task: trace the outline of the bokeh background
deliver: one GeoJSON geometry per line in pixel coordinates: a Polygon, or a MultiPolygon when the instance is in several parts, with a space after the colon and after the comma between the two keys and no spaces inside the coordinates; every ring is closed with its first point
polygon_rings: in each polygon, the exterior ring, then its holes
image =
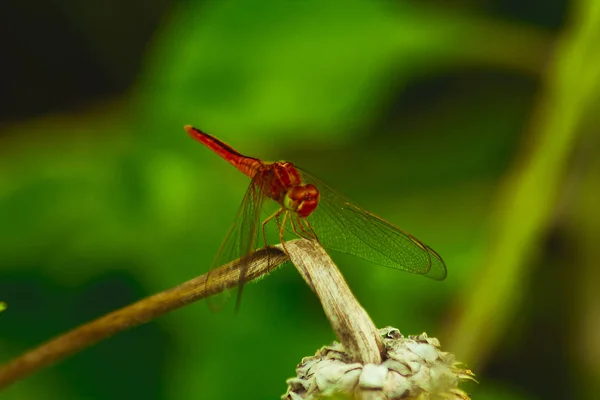
{"type": "MultiPolygon", "coordinates": [[[[243,153],[268,160],[287,159],[307,168],[367,208],[414,234],[442,254],[448,266],[448,279],[441,282],[372,265],[355,258],[332,254],[356,295],[380,328],[391,324],[406,334],[429,333],[474,370],[480,383],[467,388],[478,399],[595,399],[600,391],[600,142],[598,133],[600,104],[600,3],[593,0],[383,1],[173,1],[38,1],[4,0],[0,6],[0,299],[9,305],[0,315],[0,358],[3,362],[61,332],[207,271],[250,181],[184,133],[183,124],[193,124],[227,142],[243,153]]],[[[214,314],[202,301],[108,340],[8,388],[1,399],[240,399],[279,398],[300,359],[335,339],[316,299],[289,264],[256,284],[247,285],[240,313],[234,314],[232,306],[214,314]]]]}

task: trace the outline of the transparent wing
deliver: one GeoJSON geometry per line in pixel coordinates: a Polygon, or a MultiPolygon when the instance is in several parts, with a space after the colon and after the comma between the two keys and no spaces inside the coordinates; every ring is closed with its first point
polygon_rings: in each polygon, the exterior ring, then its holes
{"type": "MultiPolygon", "coordinates": [[[[261,175],[257,173],[251,182],[245,194],[234,221],[217,254],[211,268],[211,271],[229,262],[242,257],[248,257],[256,248],[260,222],[261,211],[265,198],[263,194],[263,183],[261,179],[261,175]]],[[[207,298],[210,308],[214,311],[221,309],[230,297],[229,291],[226,291],[221,294],[207,298]]],[[[242,262],[240,273],[240,280],[238,288],[238,294],[236,302],[236,309],[238,309],[241,301],[242,290],[244,285],[247,269],[246,263],[242,262]]],[[[212,273],[208,273],[207,286],[211,286],[214,282],[211,278],[212,273]]]]}
{"type": "Polygon", "coordinates": [[[433,279],[440,280],[445,279],[447,273],[445,264],[441,257],[432,249],[411,235],[376,216],[351,203],[347,197],[339,193],[326,184],[309,173],[298,168],[304,183],[313,183],[318,189],[320,193],[319,204],[313,213],[307,218],[323,246],[328,249],[354,255],[377,264],[413,273],[425,275],[433,279]]]}

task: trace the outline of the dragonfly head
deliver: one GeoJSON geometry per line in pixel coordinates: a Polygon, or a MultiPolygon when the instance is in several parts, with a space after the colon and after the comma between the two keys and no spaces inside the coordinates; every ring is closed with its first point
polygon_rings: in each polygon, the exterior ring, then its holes
{"type": "Polygon", "coordinates": [[[289,210],[296,212],[301,217],[308,217],[317,207],[319,199],[319,190],[312,184],[307,184],[305,185],[296,185],[287,191],[284,201],[284,207],[289,210]]]}

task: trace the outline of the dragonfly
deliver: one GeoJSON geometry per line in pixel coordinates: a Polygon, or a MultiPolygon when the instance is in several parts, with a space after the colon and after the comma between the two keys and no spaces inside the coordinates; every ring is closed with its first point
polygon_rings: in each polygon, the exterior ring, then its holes
{"type": "Polygon", "coordinates": [[[191,137],[204,145],[251,179],[233,224],[222,244],[210,270],[242,256],[236,308],[239,309],[247,264],[242,260],[248,259],[259,243],[258,238],[261,232],[265,246],[267,245],[266,225],[272,221],[276,223],[280,241],[285,251],[284,233],[288,231],[301,238],[317,241],[325,249],[353,255],[373,263],[439,280],[445,279],[447,272],[445,263],[437,252],[407,232],[354,204],[347,197],[306,171],[287,161],[269,162],[243,155],[224,142],[190,125],[183,127],[191,137]],[[274,212],[261,219],[263,209],[268,202],[277,205],[274,212]]]}

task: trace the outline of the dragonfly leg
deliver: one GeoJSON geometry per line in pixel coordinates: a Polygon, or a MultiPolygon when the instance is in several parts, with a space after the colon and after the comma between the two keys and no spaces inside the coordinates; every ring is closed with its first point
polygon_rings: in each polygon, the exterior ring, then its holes
{"type": "MultiPolygon", "coordinates": [[[[285,225],[287,222],[289,215],[289,211],[285,211],[283,219],[283,220],[280,224],[279,218],[281,214],[280,212],[276,217],[277,224],[279,231],[279,237],[284,251],[288,257],[289,258],[290,258],[289,254],[285,245],[284,236],[285,229],[285,225]]],[[[283,207],[281,210],[284,211],[283,207]]]]}
{"type": "Polygon", "coordinates": [[[313,235],[306,230],[303,224],[302,219],[298,214],[294,214],[291,218],[291,222],[293,231],[300,237],[306,239],[313,239],[313,235]]]}
{"type": "Polygon", "coordinates": [[[291,218],[291,223],[292,229],[296,235],[297,235],[302,238],[304,237],[303,232],[299,232],[296,223],[297,215],[296,215],[291,218]]]}
{"type": "Polygon", "coordinates": [[[311,239],[318,241],[320,241],[319,240],[312,226],[309,221],[305,218],[301,218],[303,219],[300,219],[300,223],[304,230],[308,235],[311,239]]]}
{"type": "Polygon", "coordinates": [[[312,227],[306,218],[303,218],[296,214],[295,216],[297,221],[297,223],[300,228],[301,233],[298,232],[295,224],[294,223],[294,219],[292,219],[292,223],[294,230],[299,236],[309,240],[318,240],[317,236],[312,227]]]}
{"type": "Polygon", "coordinates": [[[283,212],[283,208],[280,208],[275,212],[265,219],[262,223],[262,230],[265,247],[267,246],[266,231],[266,227],[267,223],[271,221],[272,219],[277,218],[283,212]]]}
{"type": "MultiPolygon", "coordinates": [[[[277,222],[277,223],[279,227],[279,223],[278,220],[279,216],[284,210],[282,207],[265,219],[262,223],[262,231],[264,244],[265,248],[268,246],[267,239],[266,230],[266,226],[268,222],[275,218],[277,222]]],[[[267,262],[269,266],[270,264],[270,255],[268,252],[268,257],[267,262]]]]}

